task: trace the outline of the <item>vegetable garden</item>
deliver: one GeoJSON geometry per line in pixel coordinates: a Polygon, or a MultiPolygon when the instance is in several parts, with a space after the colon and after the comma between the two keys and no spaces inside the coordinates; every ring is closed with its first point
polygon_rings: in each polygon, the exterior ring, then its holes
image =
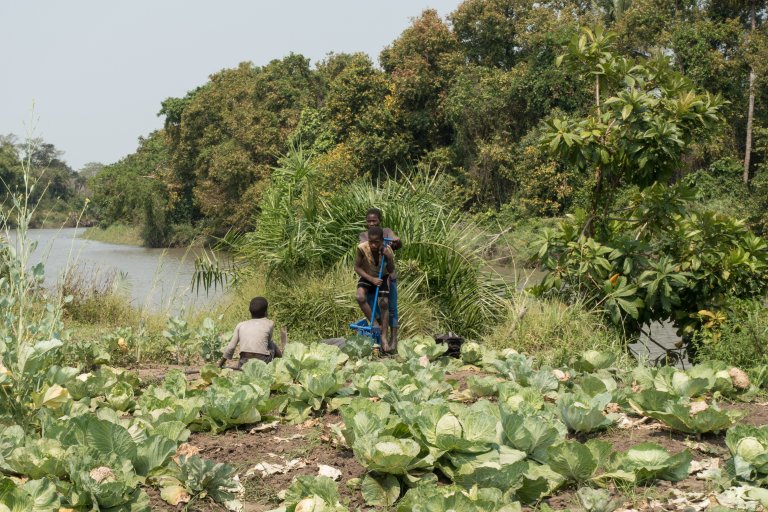
{"type": "Polygon", "coordinates": [[[142,382],[134,372],[103,366],[89,373],[58,364],[59,341],[40,341],[17,350],[4,344],[0,402],[5,427],[0,433],[0,510],[271,510],[422,510],[493,511],[580,509],[594,511],[625,509],[649,510],[760,509],[768,504],[768,420],[760,396],[743,371],[713,362],[686,369],[636,367],[632,370],[616,368],[613,354],[591,351],[574,358],[566,368],[549,368],[514,350],[492,351],[470,342],[463,346],[461,359],[444,357],[445,347],[426,337],[402,339],[396,358],[372,359],[365,338],[351,338],[343,349],[321,343],[287,345],[284,358],[269,364],[251,360],[240,372],[206,365],[194,379],[175,368],[151,382],[142,382]]]}
{"type": "Polygon", "coordinates": [[[219,73],[185,97],[163,101],[164,128],[142,139],[138,151],[91,179],[96,217],[104,224],[140,222],[146,245],[178,244],[198,232],[225,235],[220,242],[231,262],[205,257],[197,262],[196,286],[206,288],[262,280],[274,320],[301,341],[287,344],[283,357],[269,364],[253,360],[240,371],[212,366],[223,341],[217,323],[208,318],[196,329],[183,317],[168,318],[163,333],[145,337],[145,316],[133,326],[111,325],[98,343],[71,333],[62,318],[79,297],[43,289],[43,263],[32,264],[28,228],[48,185],[34,137],[23,146],[3,144],[8,170],[0,222],[8,241],[12,225],[17,241],[0,245],[0,512],[174,510],[471,512],[536,510],[637,511],[767,510],[768,506],[768,424],[765,299],[768,281],[768,244],[749,229],[766,230],[766,130],[756,117],[756,158],[750,171],[752,120],[742,127],[742,107],[753,118],[757,52],[768,39],[752,39],[764,11],[751,2],[751,36],[746,38],[744,2],[632,2],[565,3],[529,1],[467,2],[451,16],[452,28],[430,9],[382,53],[380,71],[366,55],[332,54],[314,70],[296,53],[261,68],[247,63],[219,73]],[[526,346],[562,345],[555,368],[516,350],[527,309],[520,293],[492,269],[491,254],[520,251],[502,246],[517,222],[568,214],[561,223],[525,245],[548,275],[524,300],[601,317],[619,345],[633,340],[653,321],[671,322],[702,361],[691,368],[631,366],[618,354],[574,347],[602,348],[567,329],[568,312],[559,315],[526,346]],[[395,357],[373,358],[368,339],[351,337],[342,348],[312,341],[338,335],[356,314],[350,251],[363,225],[362,213],[374,205],[385,210],[386,222],[405,242],[398,254],[402,339],[395,357]],[[445,347],[418,333],[454,331],[489,344],[464,343],[460,360],[445,356],[445,347]],[[170,366],[147,372],[148,348],[165,362],[203,365],[198,373],[170,366]],[[705,359],[713,353],[757,366],[748,374],[732,365],[705,359]],[[743,167],[735,136],[748,133],[743,167]],[[221,204],[250,204],[230,211],[221,204]]]}

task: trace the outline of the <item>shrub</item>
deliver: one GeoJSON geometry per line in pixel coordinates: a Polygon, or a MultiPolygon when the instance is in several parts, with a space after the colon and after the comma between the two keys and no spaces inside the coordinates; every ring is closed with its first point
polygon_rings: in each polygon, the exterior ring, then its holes
{"type": "Polygon", "coordinates": [[[621,335],[601,322],[600,315],[586,309],[582,303],[566,304],[556,300],[540,300],[521,295],[508,305],[505,320],[482,340],[489,347],[495,349],[511,348],[521,353],[534,354],[540,363],[555,366],[567,364],[574,354],[582,353],[588,350],[623,352],[623,344],[621,335]]]}
{"type": "Polygon", "coordinates": [[[171,234],[169,242],[169,246],[174,247],[187,247],[194,244],[199,235],[196,229],[192,225],[187,223],[187,224],[173,224],[170,230],[171,234]]]}
{"type": "MultiPolygon", "coordinates": [[[[384,210],[384,225],[394,230],[405,243],[397,254],[400,283],[406,283],[417,304],[428,304],[448,329],[470,336],[484,332],[500,318],[507,287],[489,267],[483,256],[495,238],[467,219],[450,202],[449,184],[437,177],[421,175],[408,182],[388,181],[377,186],[360,181],[347,186],[327,199],[320,199],[315,187],[317,171],[311,158],[300,150],[291,152],[281,161],[282,167],[274,171],[270,188],[265,192],[256,231],[227,241],[223,248],[235,256],[235,272],[242,274],[267,271],[269,287],[286,296],[273,298],[284,302],[295,287],[317,282],[313,276],[347,271],[351,284],[332,292],[344,295],[343,303],[353,303],[352,265],[358,233],[364,229],[364,213],[373,205],[384,210]]],[[[198,261],[198,282],[216,282],[219,267],[202,265],[198,261]]],[[[303,315],[314,306],[300,302],[301,309],[291,314],[303,315]]],[[[334,302],[335,298],[325,298],[325,303],[334,302]]],[[[320,290],[326,285],[319,282],[320,290]]]]}
{"type": "Polygon", "coordinates": [[[761,301],[745,301],[736,302],[730,305],[726,321],[717,329],[704,331],[695,338],[696,356],[700,361],[713,360],[720,360],[732,366],[736,366],[740,368],[751,368],[768,364],[768,347],[764,344],[768,336],[768,312],[761,301]]]}
{"type": "Polygon", "coordinates": [[[131,306],[130,299],[125,291],[125,277],[116,273],[103,274],[96,271],[75,267],[69,269],[65,274],[61,290],[62,296],[71,296],[71,301],[64,306],[64,313],[67,318],[74,321],[89,324],[107,325],[115,327],[137,323],[139,319],[139,312],[131,306]]]}

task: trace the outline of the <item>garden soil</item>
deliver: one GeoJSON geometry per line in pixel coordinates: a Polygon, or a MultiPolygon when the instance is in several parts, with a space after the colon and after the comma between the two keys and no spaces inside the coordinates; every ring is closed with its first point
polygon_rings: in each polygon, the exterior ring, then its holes
{"type": "MultiPolygon", "coordinates": [[[[340,472],[338,489],[344,503],[352,510],[375,510],[365,506],[358,488],[350,489],[349,480],[362,478],[366,471],[356,460],[351,450],[338,446],[331,425],[342,423],[338,414],[333,413],[294,425],[267,422],[231,430],[215,435],[207,433],[193,433],[188,443],[198,449],[201,457],[234,466],[245,491],[241,497],[245,512],[263,512],[279,507],[281,492],[288,488],[295,477],[301,475],[317,475],[320,465],[330,466],[340,472]],[[286,467],[286,471],[265,475],[255,467],[261,463],[286,467]]],[[[592,437],[611,443],[614,451],[623,451],[644,442],[658,443],[673,455],[688,449],[697,463],[704,466],[713,465],[722,468],[728,455],[723,435],[703,435],[700,439],[673,432],[655,420],[638,421],[633,417],[633,427],[625,429],[614,428],[592,437]]],[[[715,505],[713,485],[692,475],[674,484],[661,480],[647,487],[634,487],[628,494],[615,487],[608,489],[621,506],[619,510],[657,512],[668,510],[684,510],[686,505],[672,506],[671,501],[684,502],[688,499],[708,499],[715,505]]],[[[768,424],[768,402],[721,404],[722,408],[743,410],[748,413],[741,422],[758,426],[768,424]]],[[[582,510],[574,490],[564,490],[545,501],[554,510],[582,510]]],[[[142,381],[147,384],[158,381],[171,369],[187,369],[175,366],[158,365],[151,367],[142,367],[139,371],[142,381]]],[[[469,370],[445,375],[457,391],[464,391],[469,376],[486,374],[469,370]]],[[[152,510],[177,511],[184,510],[184,506],[173,507],[161,500],[158,491],[149,489],[152,510]]],[[[225,507],[207,502],[191,505],[187,510],[206,512],[224,511],[225,507]]],[[[198,378],[197,374],[186,376],[191,380],[198,378]]],[[[535,507],[524,507],[525,511],[534,511],[535,507]]]]}

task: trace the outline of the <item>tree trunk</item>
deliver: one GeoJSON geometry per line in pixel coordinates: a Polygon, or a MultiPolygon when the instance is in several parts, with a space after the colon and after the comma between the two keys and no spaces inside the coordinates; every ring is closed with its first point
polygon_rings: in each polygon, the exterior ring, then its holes
{"type": "Polygon", "coordinates": [[[592,192],[590,212],[590,216],[583,227],[581,235],[592,238],[595,238],[595,225],[600,211],[603,189],[603,175],[601,167],[596,167],[594,174],[595,183],[593,187],[592,192]]]}
{"type": "Polygon", "coordinates": [[[745,184],[749,182],[750,172],[749,174],[752,145],[752,134],[755,96],[754,89],[755,74],[752,70],[750,73],[750,88],[746,134],[745,153],[744,162],[743,181],[745,184]]]}
{"type": "MultiPolygon", "coordinates": [[[[743,181],[746,185],[749,181],[749,175],[752,145],[752,133],[754,112],[755,92],[755,72],[753,66],[750,71],[749,82],[749,93],[745,148],[743,181]]],[[[756,23],[755,0],[751,0],[751,30],[753,34],[756,29],[756,23]]]]}
{"type": "Polygon", "coordinates": [[[596,75],[595,90],[595,100],[597,109],[597,113],[599,117],[601,115],[600,92],[600,75],[596,75]]]}

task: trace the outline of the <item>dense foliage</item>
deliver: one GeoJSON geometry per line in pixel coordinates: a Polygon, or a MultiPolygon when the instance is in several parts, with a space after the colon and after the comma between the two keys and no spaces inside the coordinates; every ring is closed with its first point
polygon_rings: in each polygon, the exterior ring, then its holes
{"type": "MultiPolygon", "coordinates": [[[[662,150],[656,155],[675,179],[695,171],[708,174],[724,157],[744,162],[745,146],[750,145],[750,177],[761,177],[766,151],[760,135],[766,126],[764,67],[768,48],[764,31],[762,1],[749,2],[658,0],[585,1],[579,0],[466,0],[443,21],[434,10],[425,11],[378,56],[379,67],[365,54],[334,54],[313,66],[303,56],[293,54],[264,65],[248,63],[213,74],[209,81],[181,98],[167,98],[161,105],[166,127],[142,141],[137,153],[108,168],[115,181],[137,176],[154,178],[133,181],[123,205],[103,186],[94,198],[103,224],[145,222],[145,240],[150,246],[181,242],[196,231],[221,235],[234,227],[242,233],[253,228],[263,194],[277,160],[292,145],[301,145],[318,157],[318,194],[332,192],[356,177],[379,181],[382,177],[405,178],[424,167],[439,171],[454,182],[463,208],[481,211],[502,209],[506,218],[561,214],[584,203],[584,193],[595,185],[581,176],[584,170],[538,149],[539,121],[563,115],[576,118],[587,115],[607,97],[606,88],[637,56],[664,55],[695,90],[722,96],[720,111],[727,121],[703,139],[692,125],[683,151],[667,136],[673,156],[667,160],[662,150]],[[582,55],[570,65],[557,66],[556,59],[585,26],[594,27],[593,34],[615,33],[611,60],[603,62],[600,44],[582,47],[582,55]]],[[[637,89],[646,93],[646,98],[627,98],[640,109],[652,91],[653,78],[647,73],[637,89]]],[[[644,68],[662,71],[661,59],[650,59],[644,68]]]]}
{"type": "Polygon", "coordinates": [[[671,320],[688,335],[709,323],[734,298],[762,297],[768,283],[768,244],[748,230],[743,221],[692,205],[696,195],[683,184],[669,185],[694,140],[706,144],[721,120],[722,99],[695,92],[693,84],[672,69],[666,56],[636,61],[618,57],[611,52],[614,34],[584,30],[583,36],[576,38],[563,58],[573,66],[584,66],[595,78],[595,110],[586,116],[556,116],[547,122],[541,140],[550,152],[586,174],[592,173],[589,210],[565,220],[557,230],[546,231],[540,243],[539,256],[549,273],[538,290],[542,293],[550,291],[586,297],[588,302],[605,308],[613,321],[635,332],[653,321],[671,320]]]}
{"type": "MultiPolygon", "coordinates": [[[[31,222],[33,227],[48,226],[60,227],[64,225],[72,226],[84,220],[82,216],[87,194],[86,187],[86,175],[88,170],[99,169],[100,165],[95,163],[87,164],[85,174],[76,173],[66,162],[63,157],[63,152],[50,143],[38,138],[21,142],[13,135],[0,136],[0,204],[5,204],[7,209],[13,202],[13,196],[29,188],[28,201],[36,206],[31,222]],[[24,167],[29,170],[25,178],[24,167]]],[[[86,214],[85,219],[91,219],[90,214],[86,214]]]]}
{"type": "Polygon", "coordinates": [[[266,294],[291,330],[319,337],[333,337],[347,331],[349,322],[357,318],[352,282],[354,255],[358,234],[365,229],[363,213],[374,203],[384,211],[383,224],[394,230],[403,241],[403,246],[396,255],[399,280],[403,283],[398,292],[403,313],[401,328],[420,333],[440,328],[477,336],[487,332],[507,312],[511,290],[487,263],[483,256],[495,239],[475,223],[466,219],[451,201],[451,188],[444,178],[422,174],[409,181],[388,181],[377,187],[359,179],[323,197],[317,189],[318,175],[322,172],[315,157],[306,151],[292,150],[281,160],[264,192],[256,229],[244,235],[230,235],[218,246],[234,259],[228,268],[219,268],[220,261],[199,260],[197,276],[203,285],[210,286],[217,280],[231,280],[261,274],[268,275],[266,294]],[[315,295],[317,284],[327,293],[315,295]],[[413,325],[426,320],[426,325],[413,325]]]}

